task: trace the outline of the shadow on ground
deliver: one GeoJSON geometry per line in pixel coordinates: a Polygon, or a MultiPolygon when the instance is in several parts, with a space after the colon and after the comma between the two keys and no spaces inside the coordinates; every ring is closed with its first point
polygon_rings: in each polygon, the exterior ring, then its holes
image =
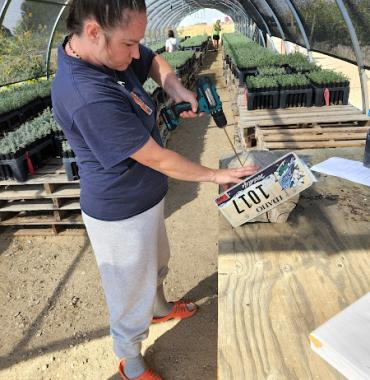
{"type": "MultiPolygon", "coordinates": [[[[187,380],[192,379],[213,380],[217,378],[217,311],[218,307],[217,294],[217,273],[216,273],[203,280],[194,288],[187,293],[183,298],[197,301],[205,298],[209,298],[194,317],[181,321],[175,327],[158,338],[154,344],[146,350],[145,357],[146,361],[151,368],[168,380],[187,380]],[[197,364],[199,361],[199,353],[201,349],[202,355],[202,362],[207,364],[202,366],[197,364]]],[[[119,373],[107,380],[121,380],[119,373]]]]}

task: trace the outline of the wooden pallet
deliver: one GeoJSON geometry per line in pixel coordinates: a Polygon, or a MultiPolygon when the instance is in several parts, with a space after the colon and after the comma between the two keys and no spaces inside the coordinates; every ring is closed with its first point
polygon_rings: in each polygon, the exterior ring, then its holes
{"type": "Polygon", "coordinates": [[[271,109],[247,111],[244,95],[239,95],[238,99],[239,119],[239,127],[248,147],[257,145],[261,149],[301,149],[335,147],[364,146],[366,133],[370,126],[370,118],[352,105],[342,105],[326,107],[305,107],[281,109],[271,109]]]}
{"type": "Polygon", "coordinates": [[[35,176],[23,183],[12,180],[0,181],[0,226],[28,226],[47,227],[51,228],[54,233],[58,233],[62,227],[71,226],[83,226],[79,203],[80,191],[79,181],[68,181],[63,167],[58,159],[53,159],[48,162],[48,164],[38,170],[35,176]]]}
{"type": "Polygon", "coordinates": [[[318,125],[307,128],[269,128],[256,126],[254,139],[255,138],[258,149],[300,149],[323,148],[346,147],[365,146],[366,136],[370,126],[362,126],[340,125],[336,126],[324,125],[318,125]]]}

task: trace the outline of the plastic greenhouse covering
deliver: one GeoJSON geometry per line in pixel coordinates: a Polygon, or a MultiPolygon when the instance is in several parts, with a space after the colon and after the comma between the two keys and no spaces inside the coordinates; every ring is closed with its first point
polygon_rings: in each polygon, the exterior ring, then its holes
{"type": "MultiPolygon", "coordinates": [[[[362,68],[370,69],[370,40],[369,36],[370,16],[370,0],[224,0],[218,1],[196,0],[147,0],[149,18],[146,41],[150,43],[164,39],[167,28],[176,28],[184,17],[202,8],[214,8],[226,14],[232,18],[238,30],[250,36],[259,38],[265,34],[281,38],[311,50],[334,56],[358,65],[362,68]],[[345,16],[349,17],[346,23],[345,16]]],[[[68,1],[58,0],[0,0],[0,86],[49,74],[55,71],[55,48],[66,32],[64,25],[68,7],[68,1]]]]}

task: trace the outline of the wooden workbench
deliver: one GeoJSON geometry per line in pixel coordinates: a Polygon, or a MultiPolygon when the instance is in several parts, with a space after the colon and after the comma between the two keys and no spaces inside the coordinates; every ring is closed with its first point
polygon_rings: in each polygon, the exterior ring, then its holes
{"type": "MultiPolygon", "coordinates": [[[[343,379],[341,375],[310,349],[308,337],[311,331],[352,303],[370,290],[370,188],[334,177],[317,175],[319,182],[301,194],[301,198],[297,207],[290,216],[287,224],[248,224],[234,230],[220,214],[219,263],[219,380],[267,379],[271,380],[294,379],[343,379]]],[[[298,155],[303,156],[313,164],[320,162],[331,156],[336,156],[361,160],[364,149],[354,148],[300,150],[298,155]]]]}

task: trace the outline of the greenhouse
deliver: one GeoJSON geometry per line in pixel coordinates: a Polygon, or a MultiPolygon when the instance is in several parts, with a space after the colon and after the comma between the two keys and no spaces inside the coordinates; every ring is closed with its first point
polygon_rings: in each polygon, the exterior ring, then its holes
{"type": "Polygon", "coordinates": [[[103,0],[0,0],[0,295],[2,300],[0,346],[0,378],[9,379],[216,379],[225,380],[266,379],[369,379],[370,236],[370,38],[370,0],[169,0],[103,0]]]}

